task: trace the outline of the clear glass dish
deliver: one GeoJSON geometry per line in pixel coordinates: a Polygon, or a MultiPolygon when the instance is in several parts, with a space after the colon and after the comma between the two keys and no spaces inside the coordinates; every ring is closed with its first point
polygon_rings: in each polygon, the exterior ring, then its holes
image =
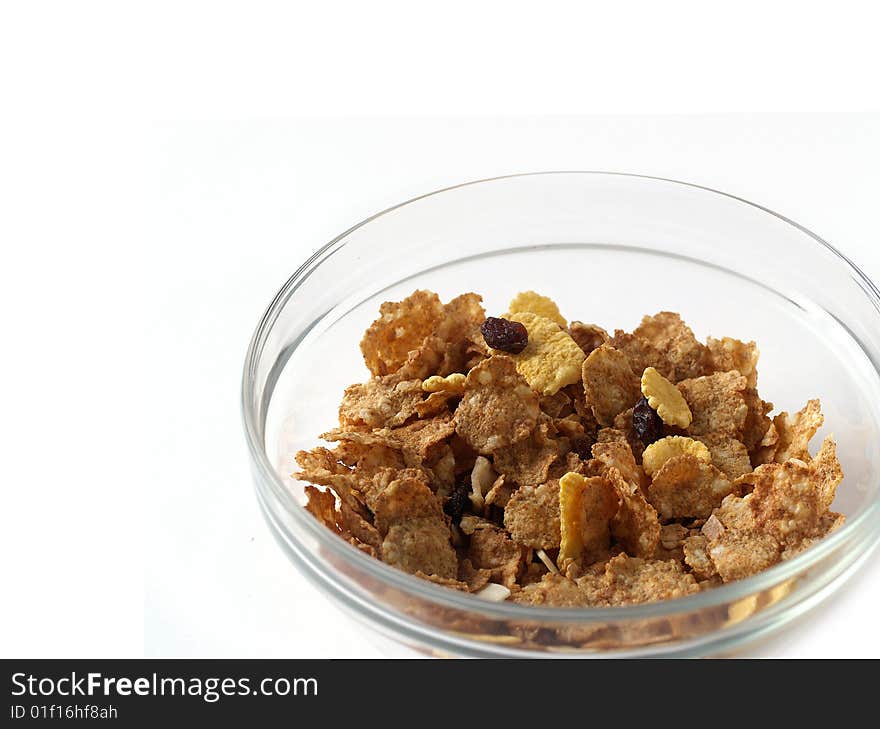
{"type": "Polygon", "coordinates": [[[610,173],[566,172],[511,176],[465,184],[420,197],[378,214],[340,235],[305,262],[276,295],[254,334],[246,359],[243,381],[243,414],[258,499],[273,533],[296,566],[355,617],[406,646],[437,655],[496,656],[685,656],[723,653],[778,628],[821,601],[865,561],[880,536],[880,299],[877,288],[847,259],[810,231],[758,205],[709,189],[670,180],[610,173]],[[530,288],[553,296],[565,315],[611,328],[633,329],[644,313],[678,310],[700,338],[727,335],[759,343],[759,391],[780,410],[797,411],[809,397],[821,397],[827,432],[834,432],[846,476],[833,508],[848,515],[845,526],[806,552],[757,576],[677,600],[611,609],[555,609],[489,602],[417,579],[369,557],[329,532],[303,509],[302,484],[291,479],[295,451],[317,445],[316,435],[334,425],[343,388],[368,376],[357,345],[383,300],[400,300],[417,288],[435,289],[444,301],[467,290],[482,293],[488,313],[502,312],[513,293],[530,288]]]}

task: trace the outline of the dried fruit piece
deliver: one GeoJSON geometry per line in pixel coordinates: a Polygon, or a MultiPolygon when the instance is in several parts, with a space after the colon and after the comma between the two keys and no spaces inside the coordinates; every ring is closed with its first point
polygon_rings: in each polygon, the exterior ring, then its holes
{"type": "Polygon", "coordinates": [[[667,436],[653,443],[645,449],[642,455],[642,467],[647,475],[653,475],[671,458],[684,455],[689,455],[705,463],[711,463],[711,457],[708,448],[702,443],[687,437],[677,436],[667,436]]]}
{"type": "Polygon", "coordinates": [[[487,454],[520,441],[529,436],[536,424],[540,410],[538,398],[518,372],[513,360],[502,356],[493,356],[473,368],[467,376],[464,394],[454,416],[455,430],[473,449],[480,453],[487,454]]]}
{"type": "Polygon", "coordinates": [[[490,348],[513,354],[517,354],[523,351],[527,345],[529,340],[528,332],[525,326],[519,322],[497,317],[487,317],[481,326],[480,330],[485,342],[490,348]]]}
{"type": "Polygon", "coordinates": [[[443,510],[451,519],[454,524],[459,522],[466,508],[470,507],[470,501],[469,496],[471,492],[471,487],[470,480],[462,478],[456,482],[452,491],[443,506],[443,510]]]}
{"type": "Polygon", "coordinates": [[[663,422],[659,415],[650,405],[647,398],[643,396],[638,401],[633,409],[632,416],[632,427],[636,436],[645,447],[659,439],[663,433],[663,422]]]}
{"type": "Polygon", "coordinates": [[[562,570],[569,560],[578,560],[585,555],[595,555],[608,548],[610,540],[609,521],[618,510],[618,500],[612,485],[605,478],[599,477],[586,478],[577,473],[568,472],[560,480],[560,549],[557,563],[562,570]]]}
{"type": "Polygon", "coordinates": [[[651,408],[656,411],[665,424],[685,429],[691,425],[692,414],[687,403],[679,390],[653,367],[649,367],[644,370],[641,379],[641,391],[651,408]]]}
{"type": "Polygon", "coordinates": [[[567,323],[565,319],[561,314],[557,305],[549,298],[532,291],[526,291],[518,293],[510,303],[508,310],[510,314],[525,313],[531,313],[552,321],[562,328],[566,327],[567,323]]]}
{"type": "Polygon", "coordinates": [[[361,343],[361,349],[367,366],[373,375],[385,375],[394,373],[406,362],[410,352],[419,348],[425,338],[433,334],[443,317],[444,309],[436,293],[419,289],[401,302],[385,302],[380,307],[380,316],[367,330],[361,343]]]}
{"type": "Polygon", "coordinates": [[[585,357],[583,352],[570,336],[554,322],[538,315],[526,312],[510,314],[511,320],[519,322],[527,328],[529,340],[526,348],[521,352],[512,356],[520,373],[534,390],[544,396],[553,395],[563,387],[579,381],[581,373],[581,366],[585,357]]]}
{"type": "Polygon", "coordinates": [[[615,416],[633,406],[640,397],[639,380],[630,367],[627,357],[621,352],[608,345],[602,345],[593,351],[583,362],[581,374],[584,386],[586,400],[599,424],[606,426],[612,425],[615,416]]]}

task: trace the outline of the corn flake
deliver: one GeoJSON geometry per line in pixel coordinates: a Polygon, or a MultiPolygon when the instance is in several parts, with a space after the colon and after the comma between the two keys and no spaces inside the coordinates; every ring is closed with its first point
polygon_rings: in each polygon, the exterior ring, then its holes
{"type": "Polygon", "coordinates": [[[691,424],[692,414],[687,403],[679,390],[653,367],[647,367],[641,377],[641,393],[646,397],[651,408],[656,411],[665,424],[682,428],[686,428],[691,424]]]}
{"type": "Polygon", "coordinates": [[[509,355],[516,364],[517,369],[533,389],[540,394],[546,396],[553,395],[563,387],[579,381],[581,373],[581,366],[585,358],[583,351],[568,334],[553,321],[529,312],[510,314],[510,320],[519,322],[525,326],[528,332],[528,343],[521,353],[509,355]]]}
{"type": "Polygon", "coordinates": [[[642,467],[648,476],[653,476],[671,458],[686,455],[692,456],[697,460],[706,463],[711,461],[710,453],[705,444],[691,438],[680,436],[667,436],[656,441],[645,448],[642,457],[642,467]]]}
{"type": "Polygon", "coordinates": [[[611,483],[602,477],[586,478],[577,473],[568,472],[560,480],[560,548],[558,562],[561,570],[569,560],[579,560],[585,555],[596,555],[607,549],[610,545],[609,521],[618,510],[618,499],[611,483]]]}
{"type": "Polygon", "coordinates": [[[532,291],[525,291],[516,295],[509,305],[508,310],[509,314],[504,317],[510,319],[510,315],[525,313],[530,313],[551,321],[563,329],[568,325],[557,305],[549,298],[532,291]]]}

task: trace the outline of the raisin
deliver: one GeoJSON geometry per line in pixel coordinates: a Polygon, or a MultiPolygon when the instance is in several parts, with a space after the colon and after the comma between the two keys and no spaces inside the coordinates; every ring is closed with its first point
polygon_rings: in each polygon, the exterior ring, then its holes
{"type": "Polygon", "coordinates": [[[581,460],[586,461],[592,457],[591,447],[592,449],[592,439],[587,436],[578,436],[572,440],[571,446],[571,450],[578,455],[581,460]]]}
{"type": "Polygon", "coordinates": [[[481,326],[480,331],[487,345],[491,348],[514,354],[521,353],[528,343],[528,332],[523,324],[502,318],[487,317],[481,326]]]}
{"type": "Polygon", "coordinates": [[[647,446],[659,439],[663,433],[663,422],[657,412],[651,408],[646,397],[641,397],[634,407],[632,419],[634,432],[643,445],[647,446]]]}
{"type": "Polygon", "coordinates": [[[469,475],[461,480],[457,481],[450,495],[447,499],[443,506],[443,510],[452,520],[455,524],[459,522],[465,509],[470,505],[469,495],[471,490],[469,475]]]}

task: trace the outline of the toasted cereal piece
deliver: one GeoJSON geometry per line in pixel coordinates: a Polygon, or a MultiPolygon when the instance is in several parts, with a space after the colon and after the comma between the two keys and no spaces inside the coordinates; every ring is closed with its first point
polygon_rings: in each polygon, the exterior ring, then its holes
{"type": "Polygon", "coordinates": [[[422,419],[427,419],[441,416],[450,412],[449,401],[459,396],[451,392],[447,391],[437,391],[429,394],[427,398],[421,401],[415,405],[415,410],[418,417],[422,419]]]}
{"type": "Polygon", "coordinates": [[[493,356],[473,368],[467,376],[464,394],[454,416],[455,430],[473,449],[482,454],[488,454],[527,438],[536,425],[540,410],[538,396],[518,372],[514,363],[509,357],[493,356]]]}
{"type": "Polygon", "coordinates": [[[821,412],[821,407],[819,399],[811,399],[806,403],[805,407],[793,416],[783,412],[773,418],[774,431],[777,437],[777,441],[772,447],[759,449],[756,460],[759,464],[775,462],[782,463],[792,458],[796,458],[805,461],[811,460],[808,446],[810,441],[824,422],[824,417],[821,412]]]}
{"type": "MultiPolygon", "coordinates": [[[[636,463],[634,455],[627,441],[624,434],[618,433],[614,440],[601,441],[594,444],[591,450],[593,458],[607,467],[615,467],[622,476],[633,488],[640,489],[646,485],[646,480],[640,466],[636,463]]],[[[609,433],[611,429],[603,429],[600,433],[609,433]]]]}
{"type": "Polygon", "coordinates": [[[691,424],[692,414],[687,403],[679,390],[653,367],[647,367],[641,377],[641,393],[647,398],[649,406],[656,411],[665,424],[685,429],[691,424]]]}
{"type": "MultiPolygon", "coordinates": [[[[699,588],[693,576],[684,572],[675,561],[649,560],[633,558],[624,553],[608,561],[604,575],[599,579],[604,584],[596,591],[602,597],[593,603],[611,606],[645,603],[680,597],[698,592],[699,588]]],[[[598,581],[592,577],[585,577],[577,582],[582,589],[598,581]]]]}
{"type": "Polygon", "coordinates": [[[741,480],[753,485],[752,498],[757,528],[773,537],[783,546],[792,546],[814,532],[823,514],[827,512],[833,501],[837,487],[844,477],[836,455],[835,442],[829,437],[825,441],[815,460],[809,463],[796,459],[790,459],[782,464],[764,464],[741,480]]]}
{"type": "MultiPolygon", "coordinates": [[[[362,472],[358,469],[353,469],[341,461],[339,452],[320,447],[309,451],[301,451],[296,454],[296,460],[302,471],[292,474],[295,479],[329,487],[338,495],[340,499],[363,516],[368,516],[365,506],[367,502],[364,493],[368,491],[373,472],[366,469],[362,472]]],[[[389,464],[398,465],[398,461],[389,458],[389,464]]],[[[399,466],[404,466],[401,459],[399,466]]]]}
{"type": "Polygon", "coordinates": [[[553,395],[541,397],[539,402],[541,411],[552,418],[559,418],[572,411],[573,407],[571,403],[571,398],[565,390],[562,389],[553,395]]]}
{"type": "Polygon", "coordinates": [[[718,573],[725,583],[745,578],[771,567],[780,560],[780,546],[771,536],[757,532],[749,532],[732,529],[722,529],[721,533],[707,541],[709,556],[718,573]]]}
{"type": "Polygon", "coordinates": [[[742,433],[741,440],[750,455],[754,453],[767,433],[772,423],[771,419],[767,415],[773,408],[773,404],[762,399],[755,388],[746,388],[743,392],[743,397],[748,410],[742,433]]]}
{"type": "Polygon", "coordinates": [[[635,336],[647,341],[663,353],[673,369],[672,377],[675,382],[685,379],[699,377],[705,374],[709,357],[707,348],[697,341],[691,329],[685,324],[676,312],[660,312],[653,316],[645,316],[639,326],[632,332],[635,336]]]}
{"type": "Polygon", "coordinates": [[[516,486],[506,481],[505,477],[501,474],[495,481],[484,497],[484,503],[486,507],[494,505],[500,508],[506,508],[515,490],[516,486]]]}
{"type": "Polygon", "coordinates": [[[493,458],[495,467],[508,481],[521,485],[534,485],[543,483],[547,480],[549,468],[559,455],[559,446],[556,441],[549,437],[549,426],[547,422],[539,422],[529,437],[512,445],[495,450],[493,458]]]}
{"type": "Polygon", "coordinates": [[[713,510],[720,505],[724,497],[732,493],[739,493],[738,488],[720,471],[708,462],[708,451],[706,460],[702,460],[690,454],[675,456],[667,460],[653,475],[651,484],[648,488],[648,500],[663,520],[694,518],[704,518],[710,516],[713,510]]]}
{"type": "Polygon", "coordinates": [[[609,343],[610,337],[607,331],[597,325],[584,323],[579,321],[572,321],[568,329],[569,334],[582,350],[585,355],[589,355],[593,350],[604,344],[609,343]]]}
{"type": "Polygon", "coordinates": [[[674,550],[680,547],[685,539],[689,536],[690,532],[686,527],[678,523],[672,523],[661,526],[660,542],[660,546],[667,550],[674,550]]]}
{"type": "Polygon", "coordinates": [[[525,565],[525,551],[523,547],[512,540],[504,530],[494,527],[476,530],[471,536],[467,554],[467,557],[475,568],[489,570],[489,580],[503,585],[509,588],[514,587],[518,575],[525,565]]]}
{"type": "Polygon", "coordinates": [[[322,439],[332,442],[348,441],[367,446],[385,446],[401,452],[408,466],[418,466],[435,454],[438,448],[451,436],[455,429],[450,415],[447,413],[428,420],[419,420],[397,428],[384,428],[370,432],[347,429],[335,429],[321,435],[322,439]]]}
{"type": "Polygon", "coordinates": [[[846,519],[845,515],[835,512],[829,511],[821,516],[815,528],[810,532],[804,534],[803,539],[790,546],[786,546],[783,550],[781,556],[782,560],[786,560],[798,555],[843,525],[846,519]]]}
{"type": "Polygon", "coordinates": [[[684,561],[691,569],[692,573],[696,579],[701,581],[710,580],[718,574],[714,564],[711,559],[708,553],[708,540],[703,534],[696,534],[683,540],[684,561]]]}
{"type": "Polygon", "coordinates": [[[453,578],[441,577],[435,574],[426,574],[421,571],[416,571],[414,574],[415,576],[442,586],[460,591],[467,592],[471,591],[467,583],[453,578]]]}
{"type": "Polygon", "coordinates": [[[560,518],[559,483],[557,479],[552,479],[539,486],[522,486],[513,493],[504,510],[504,526],[517,542],[536,549],[557,549],[560,545],[560,518]]]}
{"type": "Polygon", "coordinates": [[[481,303],[483,298],[479,295],[471,292],[463,294],[449,301],[443,308],[443,316],[436,329],[435,337],[443,343],[441,361],[435,372],[441,375],[466,372],[469,368],[468,361],[471,356],[470,349],[474,338],[479,336],[479,327],[485,319],[485,311],[481,303]]]}
{"type": "Polygon", "coordinates": [[[615,416],[633,406],[640,397],[639,379],[631,369],[626,355],[608,345],[601,345],[590,354],[583,362],[581,373],[584,387],[586,401],[599,424],[605,426],[613,425],[615,416]]]}
{"type": "Polygon", "coordinates": [[[584,555],[588,559],[608,549],[610,542],[609,521],[617,511],[619,504],[614,488],[608,480],[602,477],[586,478],[577,473],[568,472],[560,480],[560,549],[557,562],[561,570],[571,560],[580,560],[584,555]]]}
{"type": "Polygon", "coordinates": [[[437,294],[423,290],[418,290],[400,302],[385,302],[380,307],[380,316],[367,330],[361,343],[361,349],[367,366],[372,374],[380,376],[395,373],[406,361],[410,351],[418,349],[425,338],[433,334],[443,317],[443,307],[437,294]]]}
{"type": "Polygon", "coordinates": [[[548,573],[538,582],[534,582],[513,593],[510,598],[512,602],[536,606],[575,607],[580,607],[588,605],[589,594],[581,589],[575,581],[559,574],[548,573]]]}
{"type": "Polygon", "coordinates": [[[652,557],[659,542],[661,527],[656,510],[648,503],[638,486],[632,485],[625,480],[618,469],[614,467],[606,467],[605,476],[612,483],[621,504],[611,523],[611,533],[629,554],[638,557],[652,557]]]}
{"type": "Polygon", "coordinates": [[[712,372],[724,372],[735,370],[747,379],[747,387],[752,388],[757,387],[757,364],[759,356],[759,351],[754,341],[746,343],[729,337],[723,337],[721,340],[707,337],[707,347],[709,354],[709,366],[712,372]]]}
{"type": "Polygon", "coordinates": [[[711,463],[711,455],[706,445],[689,437],[677,436],[667,436],[656,441],[645,448],[642,455],[642,467],[648,476],[653,476],[671,458],[688,455],[704,463],[711,463]]]}
{"type": "Polygon", "coordinates": [[[354,510],[349,507],[344,501],[339,505],[338,518],[338,522],[340,527],[355,538],[360,542],[368,545],[374,549],[377,554],[381,547],[382,538],[377,529],[354,510]]]}
{"type": "Polygon", "coordinates": [[[435,575],[442,578],[455,579],[457,575],[458,563],[456,554],[450,543],[450,534],[448,526],[441,520],[431,517],[408,520],[395,524],[389,529],[382,542],[381,559],[388,564],[413,574],[420,572],[426,575],[435,575]]]}
{"type": "Polygon", "coordinates": [[[579,381],[581,372],[581,366],[585,357],[583,352],[570,336],[552,320],[527,312],[510,314],[510,320],[523,324],[528,332],[528,344],[521,352],[509,355],[514,361],[519,372],[536,392],[545,396],[553,395],[563,387],[579,381]]]}
{"type": "Polygon", "coordinates": [[[417,408],[423,398],[421,384],[418,380],[407,380],[401,381],[396,374],[380,377],[374,377],[362,384],[354,384],[345,390],[339,410],[340,427],[349,428],[363,425],[372,428],[392,427],[401,425],[418,412],[417,408]]]}
{"type": "Polygon", "coordinates": [[[618,329],[608,343],[612,347],[625,354],[634,373],[641,373],[648,367],[654,367],[667,379],[672,377],[674,373],[674,366],[669,362],[664,354],[652,344],[641,338],[634,335],[618,329]]]}
{"type": "Polygon", "coordinates": [[[374,523],[376,528],[382,536],[395,524],[414,519],[431,517],[443,520],[441,505],[433,492],[419,478],[403,477],[392,481],[377,498],[374,507],[375,516],[374,523]]]}
{"type": "Polygon", "coordinates": [[[477,592],[485,587],[489,582],[492,572],[491,570],[483,568],[475,568],[468,557],[464,557],[459,560],[458,573],[457,578],[466,584],[470,592],[477,592]]]}
{"type": "Polygon", "coordinates": [[[731,371],[680,381],[677,385],[692,412],[693,419],[688,429],[689,435],[700,435],[710,433],[721,433],[737,439],[742,433],[748,411],[743,395],[746,385],[746,378],[735,371],[731,371]]]}
{"type": "MultiPolygon", "coordinates": [[[[557,305],[549,298],[532,291],[525,291],[516,295],[509,305],[508,310],[509,314],[530,313],[550,320],[562,328],[567,327],[567,322],[561,314],[557,305]]],[[[509,319],[509,315],[504,316],[509,319]]]]}
{"type": "Polygon", "coordinates": [[[304,490],[307,500],[305,507],[317,520],[336,533],[340,531],[337,525],[336,497],[331,492],[319,489],[312,486],[306,486],[304,490]]]}
{"type": "Polygon", "coordinates": [[[709,434],[694,436],[694,440],[701,442],[708,448],[712,464],[726,475],[728,479],[734,480],[752,471],[752,467],[747,449],[744,443],[720,433],[709,433],[709,434]]]}

